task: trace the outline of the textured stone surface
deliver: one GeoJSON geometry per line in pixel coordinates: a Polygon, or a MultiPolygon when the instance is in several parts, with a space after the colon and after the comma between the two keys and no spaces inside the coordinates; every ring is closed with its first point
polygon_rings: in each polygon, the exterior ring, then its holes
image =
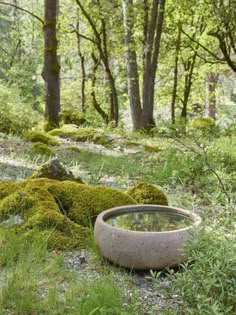
{"type": "Polygon", "coordinates": [[[82,181],[79,177],[75,178],[71,171],[67,170],[60,162],[58,158],[54,158],[49,160],[49,161],[42,165],[32,174],[31,178],[44,178],[53,179],[61,181],[68,180],[74,181],[80,183],[82,183],[82,181]]]}

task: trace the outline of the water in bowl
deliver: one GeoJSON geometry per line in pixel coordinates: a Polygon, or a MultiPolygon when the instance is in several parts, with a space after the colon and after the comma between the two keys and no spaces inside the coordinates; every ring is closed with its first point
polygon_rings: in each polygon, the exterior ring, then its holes
{"type": "Polygon", "coordinates": [[[193,221],[189,218],[183,215],[174,213],[167,212],[149,211],[145,211],[141,212],[132,212],[120,214],[116,216],[109,217],[106,221],[109,224],[115,227],[124,229],[128,230],[139,231],[160,232],[177,230],[183,228],[185,228],[193,224],[193,221]]]}

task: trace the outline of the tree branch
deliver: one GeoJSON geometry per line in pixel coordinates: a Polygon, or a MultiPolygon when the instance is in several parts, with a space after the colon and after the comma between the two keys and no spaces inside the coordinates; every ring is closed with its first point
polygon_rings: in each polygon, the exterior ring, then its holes
{"type": "Polygon", "coordinates": [[[218,39],[220,47],[221,50],[229,67],[235,72],[236,72],[236,65],[232,60],[230,56],[230,50],[227,49],[227,45],[225,40],[221,34],[216,32],[217,33],[212,32],[208,34],[218,39]]]}
{"type": "Polygon", "coordinates": [[[182,29],[181,28],[181,32],[186,36],[193,42],[197,44],[211,55],[216,59],[222,62],[225,61],[224,59],[220,58],[214,53],[211,51],[206,47],[198,41],[193,38],[182,29]]]}
{"type": "Polygon", "coordinates": [[[76,33],[78,36],[91,42],[94,44],[97,44],[97,42],[93,39],[82,34],[72,25],[69,26],[73,27],[73,31],[70,32],[72,33],[76,33]]]}
{"type": "Polygon", "coordinates": [[[0,0],[0,6],[1,4],[3,5],[7,5],[15,8],[30,15],[36,19],[41,22],[42,25],[44,25],[44,20],[40,18],[40,17],[29,11],[28,10],[18,6],[10,3],[2,2],[0,0]]]}

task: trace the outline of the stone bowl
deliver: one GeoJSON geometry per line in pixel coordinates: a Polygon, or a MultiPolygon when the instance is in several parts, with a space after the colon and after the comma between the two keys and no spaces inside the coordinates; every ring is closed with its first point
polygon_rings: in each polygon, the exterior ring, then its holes
{"type": "Polygon", "coordinates": [[[187,210],[174,207],[158,205],[149,205],[134,205],[117,207],[104,211],[98,215],[95,223],[94,232],[96,242],[103,256],[110,261],[118,265],[132,269],[147,270],[159,270],[168,267],[175,267],[187,260],[187,256],[184,251],[184,247],[189,235],[189,231],[195,227],[199,226],[201,222],[201,218],[197,215],[187,210]],[[186,217],[192,221],[192,224],[186,227],[170,231],[159,232],[133,231],[115,227],[106,222],[108,219],[115,216],[132,212],[143,212],[150,211],[166,212],[186,217]]]}

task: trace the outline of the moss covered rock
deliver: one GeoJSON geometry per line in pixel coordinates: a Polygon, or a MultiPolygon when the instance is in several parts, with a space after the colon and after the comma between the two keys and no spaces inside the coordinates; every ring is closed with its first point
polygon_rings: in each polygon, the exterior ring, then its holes
{"type": "Polygon", "coordinates": [[[53,146],[58,144],[58,141],[50,135],[40,132],[31,131],[27,133],[26,137],[29,141],[34,142],[38,142],[43,143],[49,145],[53,145],[53,146]]]}
{"type": "Polygon", "coordinates": [[[25,187],[15,192],[4,198],[0,203],[0,218],[3,222],[11,216],[20,215],[23,223],[15,228],[18,233],[27,237],[37,232],[46,233],[49,247],[53,248],[68,249],[80,246],[85,246],[86,242],[90,236],[90,230],[75,223],[62,214],[59,207],[55,201],[54,197],[45,189],[34,186],[33,188],[29,185],[25,185],[25,187]]]}
{"type": "Polygon", "coordinates": [[[39,142],[35,142],[32,147],[32,152],[35,154],[49,156],[53,156],[54,154],[52,150],[47,146],[49,145],[39,142]]]}
{"type": "Polygon", "coordinates": [[[48,136],[57,136],[63,138],[69,138],[72,140],[79,142],[92,142],[94,143],[103,145],[109,142],[111,142],[110,138],[104,135],[104,133],[95,129],[89,128],[78,128],[73,125],[65,125],[60,128],[57,128],[47,133],[48,136]]]}
{"type": "Polygon", "coordinates": [[[191,120],[190,125],[191,128],[196,129],[205,130],[210,129],[215,126],[215,123],[213,119],[209,117],[204,117],[200,118],[196,118],[191,120]]]}
{"type": "MultiPolygon", "coordinates": [[[[70,249],[77,247],[85,247],[91,235],[90,227],[92,218],[94,218],[102,211],[112,207],[136,203],[131,197],[120,191],[110,188],[102,186],[93,187],[69,181],[60,181],[42,178],[30,179],[15,186],[11,180],[8,185],[5,180],[4,183],[10,190],[4,192],[0,201],[0,221],[5,222],[11,216],[19,215],[22,219],[22,224],[12,227],[19,233],[30,239],[34,233],[39,233],[47,237],[48,243],[51,248],[70,249]]],[[[2,186],[2,182],[0,182],[0,187],[2,186]]]]}
{"type": "Polygon", "coordinates": [[[130,188],[126,193],[134,199],[137,203],[142,204],[151,204],[168,205],[168,201],[166,196],[162,190],[158,187],[154,185],[144,182],[142,182],[137,185],[133,187],[130,188]]]}
{"type": "Polygon", "coordinates": [[[13,193],[19,190],[20,188],[20,184],[13,180],[4,180],[0,181],[0,201],[5,197],[12,193],[13,193]]]}
{"type": "Polygon", "coordinates": [[[156,153],[161,151],[160,147],[156,146],[145,145],[144,148],[145,151],[152,153],[156,153]]]}
{"type": "Polygon", "coordinates": [[[80,126],[85,123],[86,123],[86,120],[84,116],[80,111],[71,109],[67,109],[62,111],[61,110],[60,117],[60,121],[64,123],[65,124],[74,124],[78,126],[80,126]]]}
{"type": "Polygon", "coordinates": [[[47,186],[48,191],[53,195],[61,210],[66,216],[75,222],[81,224],[88,227],[91,223],[91,218],[95,218],[101,211],[117,206],[132,204],[136,204],[135,200],[131,197],[121,191],[104,186],[90,186],[83,184],[76,184],[70,181],[64,181],[59,183],[57,182],[51,183],[47,186]]]}
{"type": "Polygon", "coordinates": [[[47,135],[52,136],[57,136],[63,138],[69,138],[74,139],[75,136],[79,129],[76,125],[68,124],[67,125],[63,125],[61,128],[57,128],[52,130],[47,133],[47,135]]]}
{"type": "Polygon", "coordinates": [[[82,181],[79,177],[75,178],[71,171],[66,170],[65,168],[60,162],[58,158],[53,158],[39,167],[32,175],[31,178],[45,178],[58,180],[60,181],[69,180],[77,182],[82,183],[82,181]]]}

